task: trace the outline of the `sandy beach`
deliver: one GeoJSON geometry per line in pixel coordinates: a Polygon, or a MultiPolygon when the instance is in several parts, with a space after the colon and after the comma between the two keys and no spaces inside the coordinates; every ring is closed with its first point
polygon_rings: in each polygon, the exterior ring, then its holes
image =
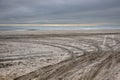
{"type": "Polygon", "coordinates": [[[112,30],[50,30],[46,31],[34,30],[14,31],[0,31],[0,80],[120,80],[120,30],[110,29],[112,30]]]}

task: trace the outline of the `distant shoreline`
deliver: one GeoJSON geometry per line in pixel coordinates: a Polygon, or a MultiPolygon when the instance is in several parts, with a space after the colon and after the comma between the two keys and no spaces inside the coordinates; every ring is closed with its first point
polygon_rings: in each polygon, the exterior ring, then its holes
{"type": "Polygon", "coordinates": [[[59,31],[63,30],[61,31],[66,30],[108,30],[108,29],[112,30],[116,29],[120,29],[120,26],[55,26],[57,27],[53,26],[0,26],[0,31],[24,31],[28,30],[32,31],[36,31],[41,30],[39,31],[44,30],[48,30],[48,31],[61,30],[59,31]]]}
{"type": "Polygon", "coordinates": [[[113,33],[111,34],[115,33],[113,34],[120,33],[120,29],[94,29],[92,30],[18,30],[4,31],[0,31],[0,35],[40,35],[47,34],[45,35],[49,34],[53,35],[51,34],[57,34],[55,35],[60,34],[62,35],[63,34],[94,34],[99,33],[97,34],[105,33],[103,34],[108,33],[113,33]]]}

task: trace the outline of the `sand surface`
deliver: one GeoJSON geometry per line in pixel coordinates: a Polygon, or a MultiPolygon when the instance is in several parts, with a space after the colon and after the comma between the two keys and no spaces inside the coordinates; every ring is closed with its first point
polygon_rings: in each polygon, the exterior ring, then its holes
{"type": "Polygon", "coordinates": [[[0,80],[120,80],[120,30],[74,30],[54,31],[42,31],[30,30],[26,30],[24,31],[0,31],[0,80]]]}

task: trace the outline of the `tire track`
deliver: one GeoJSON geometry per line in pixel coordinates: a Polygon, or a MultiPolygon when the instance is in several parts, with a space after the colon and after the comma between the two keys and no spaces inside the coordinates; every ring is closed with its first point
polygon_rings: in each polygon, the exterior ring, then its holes
{"type": "MultiPolygon", "coordinates": [[[[67,44],[49,41],[21,41],[22,43],[26,43],[39,44],[46,45],[52,47],[59,48],[64,52],[66,51],[71,57],[67,59],[53,65],[52,64],[45,67],[40,68],[34,71],[18,77],[14,78],[14,80],[114,80],[113,75],[116,75],[117,71],[118,73],[120,69],[119,69],[118,65],[120,61],[120,56],[119,51],[116,50],[119,49],[120,49],[120,41],[118,39],[114,38],[115,39],[107,37],[112,41],[115,41],[117,44],[113,46],[109,45],[111,44],[107,44],[106,43],[105,48],[109,48],[109,50],[105,52],[101,46],[101,41],[99,41],[92,39],[81,39],[83,38],[72,40],[77,44],[85,44],[90,46],[95,47],[95,51],[91,52],[89,52],[85,49],[83,49],[78,46],[72,45],[67,43],[67,44]],[[75,53],[74,51],[81,51],[83,54],[79,56],[76,56],[74,60],[71,58],[73,58],[72,54],[76,54],[75,53]],[[115,70],[112,70],[113,69],[115,70]]],[[[30,54],[32,58],[34,55],[30,54]]],[[[20,55],[18,59],[21,57],[24,58],[20,55]]],[[[39,55],[40,54],[36,55],[39,56],[39,55]]],[[[15,56],[18,57],[18,55],[15,56]]],[[[12,56],[7,56],[10,57],[12,56]]],[[[28,57],[30,57],[29,55],[28,57]]],[[[9,62],[9,59],[8,60],[9,62]]]]}
{"type": "MultiPolygon", "coordinates": [[[[57,47],[61,48],[68,51],[68,53],[69,53],[73,52],[71,50],[64,47],[63,46],[71,47],[77,49],[81,50],[85,52],[85,51],[77,47],[68,45],[59,44],[53,43],[55,44],[51,43],[53,44],[45,42],[44,42],[40,42],[36,44],[42,44],[40,43],[47,45],[57,47]]],[[[14,80],[23,80],[21,78],[23,77],[21,77],[14,80]]],[[[28,75],[24,75],[27,76],[31,74],[26,74],[28,75]]],[[[24,80],[30,80],[28,79],[24,78],[26,79],[24,80]]],[[[30,77],[29,77],[30,79],[32,78],[30,77]]],[[[34,43],[36,43],[35,41],[34,43]]],[[[33,73],[35,73],[34,71],[33,73]]],[[[33,43],[33,42],[32,41],[32,43],[33,43]]],[[[72,62],[73,62],[73,61],[72,60],[72,62]]],[[[61,65],[61,64],[60,63],[60,65],[61,65]]],[[[53,67],[53,69],[54,69],[54,68],[53,67]]],[[[34,77],[33,76],[33,78],[34,78],[34,77]]]]}
{"type": "MultiPolygon", "coordinates": [[[[57,68],[58,69],[59,69],[66,66],[66,64],[62,66],[57,68]]],[[[68,64],[71,65],[72,65],[74,66],[70,68],[72,68],[76,65],[73,65],[73,60],[72,63],[68,64]]],[[[54,46],[52,42],[52,46],[58,47],[58,46],[58,43],[57,46],[55,45],[54,46]]],[[[64,45],[65,47],[66,46],[73,47],[73,46],[67,45],[64,45]]],[[[74,48],[81,49],[79,48],[74,46],[74,47],[74,48]]],[[[64,44],[59,44],[60,45],[62,45],[63,47],[63,45],[64,44]]],[[[16,79],[14,80],[18,80],[20,79],[16,79]]],[[[54,43],[54,45],[55,44],[57,43],[54,43]]],[[[54,72],[53,70],[52,72],[54,72]]],[[[22,80],[21,78],[20,80],[22,80]]],[[[46,45],[46,42],[45,43],[46,45]]],[[[51,44],[50,43],[50,45],[51,45],[51,44]]],[[[71,51],[70,50],[70,52],[71,52],[71,51]]],[[[76,62],[75,61],[75,63],[76,63],[76,62]]],[[[54,68],[53,67],[53,69],[54,69],[54,68]]],[[[56,73],[56,70],[55,71],[56,73]]],[[[55,75],[56,75],[56,74],[55,73],[55,75]]],[[[49,74],[49,76],[50,76],[50,75],[49,74]]],[[[41,79],[40,78],[40,80],[41,80],[41,79]]]]}

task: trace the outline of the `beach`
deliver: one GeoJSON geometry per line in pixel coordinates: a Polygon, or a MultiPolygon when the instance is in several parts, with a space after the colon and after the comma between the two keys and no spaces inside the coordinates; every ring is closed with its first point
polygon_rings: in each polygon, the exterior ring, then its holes
{"type": "Polygon", "coordinates": [[[97,30],[22,30],[4,31],[0,31],[0,80],[119,80],[120,78],[120,29],[101,29],[97,30]]]}

